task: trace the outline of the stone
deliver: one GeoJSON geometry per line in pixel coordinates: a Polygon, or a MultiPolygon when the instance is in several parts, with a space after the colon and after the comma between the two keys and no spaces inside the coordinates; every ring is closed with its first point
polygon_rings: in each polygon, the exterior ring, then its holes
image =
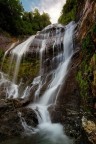
{"type": "Polygon", "coordinates": [[[96,122],[94,122],[90,120],[88,120],[84,117],[82,117],[82,126],[84,130],[87,135],[89,140],[92,144],[96,144],[96,122]]]}
{"type": "Polygon", "coordinates": [[[20,102],[20,100],[19,99],[15,100],[11,99],[7,100],[2,99],[1,101],[0,99],[0,142],[6,139],[7,138],[9,138],[17,136],[21,136],[24,132],[24,128],[21,122],[21,119],[19,115],[20,112],[22,116],[26,122],[30,127],[36,127],[38,123],[38,121],[36,113],[35,114],[34,110],[28,108],[24,108],[20,102]]]}

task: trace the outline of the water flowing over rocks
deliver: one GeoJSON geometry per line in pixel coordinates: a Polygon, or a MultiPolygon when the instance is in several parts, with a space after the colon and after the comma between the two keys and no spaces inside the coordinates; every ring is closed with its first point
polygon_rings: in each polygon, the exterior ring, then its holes
{"type": "MultiPolygon", "coordinates": [[[[63,126],[58,123],[56,124],[52,123],[48,109],[49,106],[53,104],[54,105],[58,104],[57,105],[59,106],[58,99],[59,95],[61,95],[60,89],[65,81],[65,78],[67,74],[67,72],[70,66],[69,64],[72,57],[74,53],[73,44],[73,40],[74,30],[76,26],[75,22],[71,22],[70,24],[66,26],[58,25],[51,25],[46,28],[35,36],[33,36],[28,39],[24,42],[20,44],[10,51],[11,57],[9,72],[6,76],[2,71],[1,74],[1,81],[0,85],[3,89],[6,95],[5,96],[1,101],[1,111],[3,114],[3,118],[1,114],[1,126],[2,124],[1,129],[2,135],[6,136],[13,136],[23,134],[29,135],[35,133],[43,132],[44,128],[47,135],[47,132],[50,136],[50,138],[49,139],[55,143],[51,137],[50,133],[52,133],[58,142],[59,143],[58,139],[60,138],[63,142],[65,138],[66,143],[71,143],[68,141],[70,141],[64,133],[63,130],[63,126]],[[33,79],[33,83],[30,79],[31,82],[32,83],[26,86],[25,84],[25,88],[23,92],[19,92],[22,87],[22,82],[19,81],[19,85],[17,80],[19,69],[20,63],[22,68],[22,61],[23,55],[25,55],[25,59],[30,61],[30,59],[29,59],[34,53],[35,55],[31,57],[34,58],[38,57],[40,60],[40,69],[38,75],[33,79]],[[12,62],[13,64],[15,59],[16,61],[15,72],[13,75],[12,80],[11,82],[9,78],[10,76],[10,71],[12,68],[12,62]],[[60,133],[57,137],[57,133],[54,131],[57,127],[60,133]],[[5,129],[10,129],[10,130],[7,135],[5,129]],[[15,131],[14,133],[14,129],[18,129],[15,131]],[[16,123],[13,121],[16,120],[16,123]],[[24,106],[28,106],[28,108],[26,107],[24,106]],[[5,122],[5,126],[4,128],[4,124],[5,122]]],[[[4,55],[3,64],[4,66],[4,62],[7,55],[4,55]]],[[[53,110],[52,107],[50,113],[53,110]]]]}
{"type": "MultiPolygon", "coordinates": [[[[95,122],[86,119],[84,124],[84,119],[82,119],[84,113],[81,106],[82,100],[80,96],[80,92],[79,85],[76,79],[76,77],[79,67],[82,62],[81,41],[85,37],[90,26],[90,21],[94,22],[94,14],[96,9],[93,1],[87,1],[86,4],[84,0],[84,2],[79,2],[80,4],[77,14],[80,20],[77,25],[73,22],[65,26],[58,24],[50,25],[40,32],[28,39],[27,40],[8,52],[8,56],[9,58],[11,54],[11,61],[10,65],[11,69],[11,72],[7,73],[7,78],[3,72],[1,72],[0,91],[0,137],[1,135],[0,141],[4,140],[7,137],[12,137],[20,135],[31,135],[35,133],[39,133],[43,137],[44,133],[52,144],[56,144],[56,139],[58,144],[59,144],[58,140],[62,138],[62,142],[60,144],[64,143],[68,144],[73,142],[65,135],[75,138],[75,144],[87,143],[87,144],[91,143],[95,144],[95,122]],[[12,63],[15,65],[15,61],[17,62],[17,66],[15,68],[15,77],[14,74],[14,69],[12,63]],[[18,72],[22,70],[25,75],[18,72]],[[82,3],[83,3],[83,12],[81,9],[82,3]],[[32,71],[31,68],[36,69],[36,71],[32,71]],[[25,70],[26,62],[28,66],[25,70]],[[33,75],[28,74],[33,72],[33,75]],[[58,129],[60,134],[58,134],[57,129],[58,129]],[[17,49],[21,52],[19,54],[17,49]],[[89,25],[86,25],[88,21],[89,25]],[[23,43],[24,45],[24,50],[23,47],[23,43]],[[63,127],[65,132],[64,134],[63,127]],[[52,139],[55,138],[55,141],[52,139]],[[36,67],[34,66],[36,63],[36,67]],[[20,65],[21,70],[19,68],[20,65]],[[91,131],[91,133],[88,132],[91,131]]],[[[92,58],[90,63],[95,67],[92,58]]],[[[95,97],[95,91],[92,87],[94,95],[95,97]]],[[[95,80],[95,72],[94,74],[94,82],[95,80]]],[[[6,54],[4,58],[7,57],[6,54]]],[[[94,40],[95,43],[95,37],[94,40]]]]}
{"type": "Polygon", "coordinates": [[[75,76],[77,71],[77,67],[80,62],[79,55],[79,51],[77,51],[74,55],[71,62],[69,71],[66,78],[65,84],[62,85],[60,93],[58,97],[57,104],[55,106],[51,106],[54,108],[49,108],[49,109],[51,113],[51,117],[53,122],[58,123],[56,122],[60,122],[64,125],[66,133],[67,133],[67,135],[77,138],[81,135],[81,124],[80,117],[81,119],[80,108],[80,99],[78,89],[78,85],[76,79],[75,81],[75,76]]]}

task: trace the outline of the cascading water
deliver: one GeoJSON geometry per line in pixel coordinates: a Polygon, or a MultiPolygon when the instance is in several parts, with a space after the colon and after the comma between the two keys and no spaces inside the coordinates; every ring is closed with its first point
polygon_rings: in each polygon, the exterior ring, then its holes
{"type": "MultiPolygon", "coordinates": [[[[65,27],[65,31],[63,43],[64,47],[63,52],[64,53],[59,55],[59,58],[60,60],[62,56],[63,58],[61,62],[56,69],[57,70],[54,70],[52,74],[52,78],[51,82],[48,86],[47,89],[43,95],[42,94],[39,100],[37,98],[37,103],[35,100],[35,103],[29,106],[36,111],[36,109],[38,109],[37,114],[39,118],[39,123],[38,127],[42,130],[42,129],[46,131],[50,134],[51,132],[52,136],[54,133],[54,137],[57,137],[55,130],[56,132],[56,128],[58,128],[58,131],[59,129],[62,136],[63,134],[63,139],[64,137],[62,127],[60,124],[52,124],[51,122],[49,113],[47,109],[49,105],[49,104],[53,104],[56,103],[57,98],[60,90],[60,86],[64,83],[65,77],[67,73],[69,62],[70,64],[70,60],[73,54],[73,33],[75,28],[75,24],[73,23],[71,23],[65,27]]],[[[41,50],[44,49],[45,49],[45,44],[43,48],[41,46],[41,50]]],[[[59,43],[61,43],[60,37],[59,39],[59,43]]],[[[56,138],[56,141],[52,143],[56,143],[56,142],[58,138],[56,138]]],[[[67,143],[71,143],[68,141],[67,139],[67,143]]],[[[41,88],[41,84],[39,83],[40,84],[40,88],[41,88]]],[[[60,136],[59,133],[58,136],[60,136]]],[[[64,143],[64,139],[63,140],[64,143]]],[[[56,41],[55,42],[56,44],[56,41]]],[[[52,141],[52,138],[51,139],[52,141]]]]}
{"type": "Polygon", "coordinates": [[[15,45],[18,44],[19,40],[16,42],[12,43],[8,50],[6,51],[4,55],[2,64],[1,69],[2,69],[4,61],[9,51],[11,51],[12,47],[13,49],[15,45]]]}
{"type": "Polygon", "coordinates": [[[21,60],[23,55],[25,54],[33,40],[35,36],[31,36],[31,37],[27,39],[27,40],[16,47],[14,47],[16,48],[11,51],[12,57],[13,60],[14,58],[15,55],[16,57],[16,64],[14,72],[13,82],[16,83],[18,73],[20,65],[21,60]]]}
{"type": "Polygon", "coordinates": [[[67,69],[71,58],[73,54],[73,32],[75,27],[73,26],[76,26],[71,24],[73,23],[71,23],[65,27],[65,32],[63,44],[64,46],[63,55],[61,55],[62,58],[62,56],[64,57],[64,61],[61,62],[63,63],[60,63],[58,67],[55,71],[52,78],[52,81],[48,87],[48,88],[44,94],[41,98],[39,102],[39,103],[43,105],[47,105],[51,103],[52,101],[53,103],[53,99],[55,100],[57,98],[60,87],[60,86],[62,83],[63,81],[64,83],[64,79],[67,73],[67,69]],[[55,99],[54,97],[55,95],[55,99]]]}
{"type": "MultiPolygon", "coordinates": [[[[29,127],[23,117],[21,117],[21,113],[19,113],[19,117],[20,117],[23,128],[26,129],[27,133],[31,134],[37,132],[47,140],[49,139],[50,144],[67,144],[72,143],[63,132],[63,126],[59,124],[53,124],[51,121],[50,115],[48,111],[48,107],[53,104],[53,105],[56,104],[60,90],[62,84],[64,83],[68,69],[69,64],[72,56],[74,52],[73,49],[73,37],[74,31],[76,24],[72,21],[70,24],[64,27],[61,25],[53,25],[49,26],[42,31],[40,33],[43,38],[43,40],[39,41],[39,43],[36,51],[39,51],[40,63],[40,69],[39,76],[35,78],[31,84],[31,85],[27,86],[23,92],[23,95],[19,96],[23,99],[29,96],[31,92],[31,90],[35,87],[37,87],[34,94],[34,102],[27,106],[34,110],[37,116],[39,124],[38,124],[37,128],[33,130],[32,132],[33,128],[29,127]],[[45,67],[44,63],[49,61],[47,55],[50,54],[50,48],[51,50],[51,63],[49,66],[48,72],[47,73],[45,67]],[[51,49],[49,45],[53,45],[51,49]],[[51,67],[55,65],[55,69],[51,67]],[[56,27],[53,33],[52,30],[56,27]],[[48,85],[44,88],[44,87],[45,85],[48,85]],[[44,89],[43,93],[42,89],[44,89]],[[51,31],[48,30],[51,29],[51,31]],[[63,33],[62,31],[63,28],[63,33]]],[[[36,36],[38,41],[38,35],[31,37],[24,42],[17,46],[12,50],[11,51],[11,57],[10,68],[11,70],[11,65],[13,60],[16,59],[16,64],[12,83],[8,79],[3,73],[1,73],[0,86],[3,84],[1,83],[5,84],[5,87],[7,95],[8,98],[12,97],[13,98],[18,98],[19,94],[18,89],[20,88],[20,84],[16,86],[17,77],[20,65],[21,60],[23,55],[28,51],[30,44],[35,43],[34,40],[36,36]],[[10,88],[8,85],[6,86],[7,83],[10,83],[10,88]]]]}
{"type": "MultiPolygon", "coordinates": [[[[32,36],[25,41],[17,46],[13,49],[12,49],[15,45],[17,43],[13,43],[10,48],[6,51],[3,58],[3,62],[4,62],[6,55],[7,57],[8,52],[12,53],[11,54],[11,60],[9,65],[9,69],[11,70],[11,66],[13,62],[13,61],[16,57],[16,64],[13,78],[12,83],[8,78],[10,74],[10,72],[7,72],[9,73],[5,75],[2,71],[0,74],[1,74],[1,77],[0,82],[1,80],[0,86],[4,85],[4,87],[6,94],[6,98],[18,98],[19,96],[19,92],[18,92],[20,85],[21,84],[17,85],[16,82],[17,78],[20,64],[22,57],[26,52],[27,50],[28,52],[28,49],[34,38],[34,36],[32,36]]],[[[2,66],[3,68],[3,64],[2,62],[2,66]]],[[[26,93],[26,90],[25,91],[26,93]]]]}

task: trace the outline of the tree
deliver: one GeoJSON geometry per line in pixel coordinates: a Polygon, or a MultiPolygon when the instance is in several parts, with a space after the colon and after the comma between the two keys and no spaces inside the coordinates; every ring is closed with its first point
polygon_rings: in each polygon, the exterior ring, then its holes
{"type": "Polygon", "coordinates": [[[12,34],[13,35],[28,35],[26,34],[31,35],[36,33],[36,32],[41,30],[46,26],[50,24],[50,19],[48,15],[49,14],[44,13],[41,15],[38,10],[39,9],[36,9],[32,12],[25,12],[22,5],[19,0],[0,0],[0,28],[1,28],[6,31],[12,34]]]}
{"type": "Polygon", "coordinates": [[[67,24],[71,21],[75,20],[76,16],[77,2],[79,0],[67,0],[65,5],[64,5],[62,10],[61,15],[59,18],[58,22],[63,24],[67,24]]]}
{"type": "Polygon", "coordinates": [[[0,0],[0,27],[3,29],[12,33],[14,33],[15,28],[17,29],[16,25],[17,26],[16,22],[19,21],[21,21],[21,19],[23,11],[24,11],[22,6],[20,2],[18,1],[20,0],[13,0],[15,1],[11,0],[0,0]]]}
{"type": "Polygon", "coordinates": [[[41,14],[42,27],[43,28],[50,24],[51,24],[49,15],[47,13],[43,12],[42,16],[41,14]]]}

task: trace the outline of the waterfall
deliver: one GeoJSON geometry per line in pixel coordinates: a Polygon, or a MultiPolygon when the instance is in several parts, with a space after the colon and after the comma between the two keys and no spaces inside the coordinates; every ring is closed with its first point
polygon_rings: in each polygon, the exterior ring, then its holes
{"type": "MultiPolygon", "coordinates": [[[[12,44],[8,50],[6,51],[4,55],[1,69],[2,69],[4,60],[5,60],[5,58],[10,51],[11,55],[11,60],[9,64],[9,70],[8,74],[4,74],[3,72],[0,72],[1,79],[0,80],[0,86],[4,86],[4,87],[6,94],[6,98],[18,98],[19,96],[19,91],[18,93],[19,89],[19,88],[21,84],[20,82],[17,86],[16,82],[17,78],[20,65],[22,58],[23,55],[27,53],[25,52],[27,52],[29,47],[33,40],[35,36],[32,36],[30,37],[25,41],[22,43],[18,45],[13,49],[13,48],[18,42],[12,44]],[[13,61],[16,57],[16,64],[14,72],[13,79],[11,82],[8,78],[10,75],[11,68],[13,61]]],[[[25,88],[24,93],[25,95],[26,90],[25,88]]],[[[23,97],[22,95],[21,97],[23,97]]]]}
{"type": "MultiPolygon", "coordinates": [[[[68,66],[70,62],[72,56],[74,52],[73,47],[73,37],[74,31],[76,24],[72,22],[73,23],[71,23],[65,27],[65,31],[63,41],[63,53],[61,54],[59,54],[59,59],[57,57],[57,60],[61,59],[62,59],[62,60],[56,69],[52,73],[52,79],[50,83],[47,87],[47,89],[44,94],[40,96],[39,101],[37,98],[37,102],[35,98],[35,103],[34,103],[28,106],[31,107],[36,112],[39,122],[39,123],[38,127],[46,131],[50,134],[50,132],[53,136],[53,133],[55,138],[56,136],[58,137],[56,133],[56,129],[60,130],[61,135],[63,135],[64,141],[62,142],[66,141],[65,143],[70,143],[67,138],[67,141],[65,140],[65,136],[63,132],[62,127],[60,124],[52,124],[51,121],[49,113],[47,109],[50,104],[56,104],[56,101],[58,97],[58,95],[60,91],[61,86],[64,82],[66,77],[66,75],[68,71],[68,66]],[[63,55],[63,59],[62,58],[63,55]]],[[[40,94],[40,88],[41,88],[43,84],[39,82],[38,78],[34,80],[36,85],[36,83],[39,83],[39,86],[37,90],[38,92],[38,89],[40,94]]],[[[56,141],[52,143],[56,143],[56,142],[58,138],[56,138],[56,141]]],[[[41,50],[43,49],[41,46],[41,50]]],[[[61,42],[61,40],[58,41],[61,42]]],[[[59,133],[58,135],[60,136],[59,133]]],[[[55,42],[56,44],[56,41],[55,42]]]]}
{"type": "MultiPolygon", "coordinates": [[[[74,53],[73,46],[73,42],[74,30],[76,26],[77,25],[73,22],[72,22],[66,26],[63,26],[59,24],[55,25],[51,25],[45,28],[45,29],[35,36],[32,36],[29,38],[24,42],[20,44],[10,51],[11,57],[11,59],[9,67],[9,76],[10,74],[11,66],[13,62],[14,58],[16,60],[15,65],[14,74],[12,82],[1,72],[0,87],[3,83],[6,90],[7,98],[18,98],[19,96],[19,91],[21,83],[18,86],[16,83],[20,65],[23,55],[25,55],[27,51],[28,53],[29,47],[32,43],[34,48],[37,43],[37,47],[36,52],[39,51],[40,65],[39,75],[38,76],[34,78],[33,82],[25,88],[22,95],[20,96],[22,99],[27,98],[30,94],[32,89],[36,88],[34,95],[34,101],[27,106],[32,109],[36,113],[38,120],[39,123],[36,129],[34,129],[29,126],[28,126],[21,113],[19,113],[19,116],[21,120],[22,125],[26,132],[27,133],[31,133],[31,134],[38,131],[39,132],[45,133],[46,131],[48,138],[49,136],[51,140],[53,143],[51,144],[59,144],[59,139],[62,139],[62,142],[60,144],[64,142],[64,144],[69,144],[70,142],[63,132],[63,126],[60,124],[54,124],[51,122],[51,118],[48,109],[50,105],[52,105],[56,104],[58,97],[62,84],[64,84],[66,77],[67,72],[68,74],[68,67],[70,63],[72,57],[74,53]],[[48,66],[47,67],[46,62],[50,61],[48,66]],[[43,39],[38,40],[40,35],[43,39]],[[51,52],[51,57],[49,60],[50,50],[51,52]],[[42,89],[44,89],[43,91],[42,93],[42,89]]],[[[6,52],[4,57],[5,57],[7,52],[6,52]]]]}
{"type": "MultiPolygon", "coordinates": [[[[55,100],[57,98],[60,87],[60,86],[62,83],[63,82],[64,84],[64,79],[67,73],[67,69],[71,58],[73,54],[73,32],[75,27],[75,23],[74,25],[71,23],[65,27],[64,41],[63,42],[64,48],[63,53],[64,61],[61,63],[59,65],[55,71],[53,75],[52,81],[49,86],[45,93],[44,94],[41,98],[39,102],[39,103],[43,105],[47,105],[50,104],[49,101],[52,102],[53,98],[55,100]],[[57,91],[58,89],[58,93],[57,91]]],[[[62,55],[61,56],[62,58],[62,55]]]]}
{"type": "MultiPolygon", "coordinates": [[[[20,63],[22,58],[22,55],[24,55],[28,49],[33,40],[35,36],[32,36],[25,41],[16,47],[11,51],[12,56],[12,60],[13,60],[14,56],[16,56],[16,64],[14,72],[13,82],[16,83],[17,78],[19,70],[20,63]]],[[[11,64],[12,62],[11,60],[11,64]]]]}
{"type": "Polygon", "coordinates": [[[19,40],[16,42],[12,43],[8,50],[5,52],[2,63],[1,68],[2,69],[3,68],[3,64],[6,57],[9,51],[14,48],[15,45],[18,44],[19,40]]]}

